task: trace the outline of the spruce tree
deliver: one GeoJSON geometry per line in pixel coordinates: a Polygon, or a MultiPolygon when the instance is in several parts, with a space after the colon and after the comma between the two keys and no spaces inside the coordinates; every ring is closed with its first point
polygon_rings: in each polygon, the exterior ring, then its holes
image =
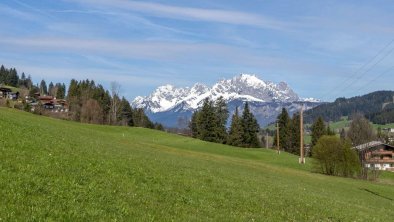
{"type": "Polygon", "coordinates": [[[324,121],[323,121],[322,117],[317,118],[311,127],[312,131],[312,149],[315,146],[320,138],[327,133],[327,132],[324,121]]]}
{"type": "Polygon", "coordinates": [[[259,132],[260,128],[254,116],[250,111],[248,102],[246,102],[244,106],[244,108],[241,121],[242,121],[243,135],[243,146],[248,147],[259,147],[260,143],[258,139],[257,134],[259,132]]]}
{"type": "Polygon", "coordinates": [[[145,111],[141,108],[138,108],[133,110],[133,120],[134,126],[139,127],[150,128],[154,128],[154,125],[146,115],[144,112],[145,111]]]}
{"type": "Polygon", "coordinates": [[[298,155],[299,155],[300,147],[300,125],[300,116],[298,113],[294,113],[296,114],[293,114],[293,117],[291,121],[291,127],[290,125],[291,131],[291,137],[290,142],[291,140],[291,145],[288,149],[287,151],[293,154],[298,155]]]}
{"type": "Polygon", "coordinates": [[[1,64],[0,71],[0,84],[5,84],[6,74],[6,70],[4,66],[2,65],[1,64]]]}
{"type": "Polygon", "coordinates": [[[216,132],[216,142],[221,143],[226,143],[227,139],[227,135],[226,126],[229,115],[227,105],[223,98],[224,97],[219,97],[215,102],[214,111],[216,115],[215,134],[216,132]]]}
{"type": "Polygon", "coordinates": [[[120,120],[121,124],[125,126],[132,126],[134,125],[133,120],[133,111],[130,104],[125,97],[122,97],[120,104],[120,111],[121,109],[120,120]]]}
{"type": "Polygon", "coordinates": [[[19,79],[19,77],[15,68],[11,69],[10,68],[9,75],[9,81],[8,83],[9,85],[14,87],[18,87],[19,79]]]}
{"type": "Polygon", "coordinates": [[[203,102],[203,105],[200,112],[201,112],[198,119],[198,128],[199,133],[198,138],[202,140],[213,142],[217,142],[217,136],[215,130],[217,121],[216,119],[214,107],[213,102],[208,99],[210,98],[206,98],[203,102]]]}
{"type": "Polygon", "coordinates": [[[47,95],[48,93],[47,86],[45,80],[42,80],[40,84],[40,94],[43,95],[47,95]]]}
{"type": "Polygon", "coordinates": [[[49,82],[51,83],[48,85],[48,94],[51,96],[56,96],[55,91],[54,93],[55,88],[54,90],[54,86],[53,82],[49,82]]]}
{"type": "Polygon", "coordinates": [[[23,87],[28,88],[26,82],[27,84],[26,80],[26,76],[24,72],[22,72],[21,77],[19,80],[18,86],[19,85],[21,87],[23,87]]]}
{"type": "Polygon", "coordinates": [[[234,146],[242,146],[243,144],[243,135],[244,131],[242,126],[242,122],[239,116],[238,108],[237,106],[235,112],[232,117],[231,124],[229,132],[228,144],[234,146]]]}
{"type": "Polygon", "coordinates": [[[198,121],[199,113],[200,113],[198,110],[196,111],[192,114],[191,120],[189,124],[189,127],[191,131],[191,134],[193,138],[198,138],[199,136],[198,125],[198,121]]]}
{"type": "MultiPolygon", "coordinates": [[[[277,118],[277,122],[279,126],[279,140],[280,148],[286,151],[287,151],[292,147],[291,128],[291,120],[287,111],[285,108],[282,108],[282,112],[281,113],[277,118]]],[[[278,145],[277,144],[277,135],[275,135],[274,146],[278,145]]]]}

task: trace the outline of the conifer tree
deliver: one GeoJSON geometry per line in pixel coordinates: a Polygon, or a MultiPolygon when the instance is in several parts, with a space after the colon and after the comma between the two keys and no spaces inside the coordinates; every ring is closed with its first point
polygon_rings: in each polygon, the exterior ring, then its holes
{"type": "Polygon", "coordinates": [[[47,86],[45,80],[42,80],[40,84],[40,94],[43,95],[47,95],[48,93],[47,86]]]}
{"type": "Polygon", "coordinates": [[[196,111],[192,114],[191,120],[189,124],[189,129],[190,127],[191,133],[193,138],[197,138],[199,137],[198,133],[199,135],[198,128],[198,117],[200,112],[198,110],[196,111]]]}
{"type": "Polygon", "coordinates": [[[216,118],[214,111],[214,107],[213,102],[208,99],[210,98],[206,98],[203,102],[203,106],[202,106],[198,120],[198,131],[199,139],[212,142],[216,142],[217,138],[215,130],[217,121],[216,118]]]}
{"type": "Polygon", "coordinates": [[[238,108],[237,106],[235,112],[232,117],[231,124],[229,132],[228,144],[234,146],[242,146],[243,144],[243,135],[244,131],[242,127],[242,122],[239,116],[238,108]]]}
{"type": "Polygon", "coordinates": [[[243,146],[248,147],[259,147],[260,143],[258,139],[257,134],[259,132],[260,128],[254,116],[250,111],[248,102],[246,102],[244,106],[243,115],[242,113],[242,118],[243,138],[243,146]]]}
{"type": "Polygon", "coordinates": [[[227,105],[223,98],[224,97],[219,97],[215,102],[214,110],[216,117],[215,131],[216,133],[216,142],[221,143],[226,143],[227,137],[227,133],[226,128],[227,120],[229,116],[227,105]]]}
{"type": "MultiPolygon", "coordinates": [[[[66,89],[65,88],[65,84],[63,83],[64,84],[58,83],[56,83],[55,87],[56,89],[54,93],[57,99],[64,99],[65,97],[65,93],[66,89]]],[[[95,98],[96,100],[98,99],[96,98],[95,98]]]]}
{"type": "Polygon", "coordinates": [[[49,86],[48,84],[48,94],[51,96],[56,96],[55,91],[54,85],[53,82],[50,82],[49,86]]]}
{"type": "Polygon", "coordinates": [[[323,121],[322,117],[317,118],[311,127],[312,131],[312,135],[311,133],[312,139],[312,149],[315,146],[320,138],[327,133],[327,132],[324,121],[323,121]]]}
{"type": "Polygon", "coordinates": [[[22,72],[21,77],[19,80],[19,84],[18,82],[19,87],[23,87],[28,88],[26,82],[27,84],[26,77],[26,76],[24,72],[22,72]]]}
{"type": "MultiPolygon", "coordinates": [[[[290,146],[292,146],[291,137],[291,120],[287,111],[285,108],[283,108],[281,113],[277,118],[277,122],[279,126],[279,140],[280,148],[284,150],[288,151],[290,146]]],[[[274,146],[278,145],[277,144],[277,135],[275,135],[274,146]]]]}
{"type": "Polygon", "coordinates": [[[141,108],[138,108],[133,110],[133,120],[134,126],[139,127],[150,128],[154,128],[154,125],[146,115],[144,112],[145,111],[141,108]]]}
{"type": "Polygon", "coordinates": [[[293,118],[292,118],[290,127],[291,129],[291,140],[290,138],[291,145],[288,149],[287,151],[293,154],[298,155],[299,155],[300,147],[300,125],[300,117],[299,113],[295,113],[294,115],[293,113],[293,118]]]}
{"type": "Polygon", "coordinates": [[[19,79],[19,77],[15,68],[11,69],[10,69],[9,73],[8,82],[9,85],[14,87],[18,87],[19,79]]]}
{"type": "Polygon", "coordinates": [[[134,125],[133,120],[133,111],[130,104],[125,97],[122,97],[120,104],[120,111],[121,109],[120,120],[121,124],[125,126],[132,126],[134,125]]]}
{"type": "Polygon", "coordinates": [[[5,84],[6,78],[6,70],[4,66],[2,65],[1,64],[0,71],[0,84],[5,84]]]}

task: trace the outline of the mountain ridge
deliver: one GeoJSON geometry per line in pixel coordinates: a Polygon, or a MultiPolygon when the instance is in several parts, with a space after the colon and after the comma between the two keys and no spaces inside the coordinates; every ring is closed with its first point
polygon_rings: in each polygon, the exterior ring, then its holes
{"type": "Polygon", "coordinates": [[[283,82],[276,83],[259,79],[256,75],[248,74],[244,73],[229,79],[222,79],[210,87],[204,84],[197,83],[190,87],[178,88],[170,84],[157,87],[150,95],[144,97],[140,96],[136,97],[131,103],[133,107],[144,109],[149,117],[156,121],[161,122],[168,126],[175,126],[177,121],[176,117],[190,118],[192,112],[201,107],[203,100],[208,97],[213,100],[222,97],[229,105],[230,114],[234,111],[236,106],[242,106],[242,103],[247,102],[251,103],[255,115],[260,116],[258,119],[259,123],[264,125],[268,122],[273,120],[280,111],[282,107],[291,108],[294,112],[302,106],[302,103],[307,103],[307,108],[311,108],[320,103],[320,101],[313,98],[304,99],[299,97],[287,83],[283,82]]]}

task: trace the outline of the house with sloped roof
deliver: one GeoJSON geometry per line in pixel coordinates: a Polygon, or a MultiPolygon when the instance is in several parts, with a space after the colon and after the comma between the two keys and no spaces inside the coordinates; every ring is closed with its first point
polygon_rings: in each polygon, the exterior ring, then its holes
{"type": "Polygon", "coordinates": [[[393,171],[394,173],[394,146],[389,145],[383,143],[379,141],[374,141],[354,147],[358,152],[359,154],[360,159],[364,167],[366,167],[372,169],[384,170],[393,171]]]}
{"type": "Polygon", "coordinates": [[[8,98],[8,97],[12,92],[12,90],[10,88],[0,85],[0,98],[8,98]]]}

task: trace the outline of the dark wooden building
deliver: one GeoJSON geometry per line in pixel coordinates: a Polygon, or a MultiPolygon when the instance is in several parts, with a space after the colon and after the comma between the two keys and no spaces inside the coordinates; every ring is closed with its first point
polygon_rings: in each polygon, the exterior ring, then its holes
{"type": "Polygon", "coordinates": [[[378,169],[379,170],[383,170],[394,171],[394,146],[389,145],[383,143],[379,141],[375,141],[368,143],[364,144],[354,147],[358,152],[360,156],[360,159],[365,167],[370,168],[378,169]]]}

